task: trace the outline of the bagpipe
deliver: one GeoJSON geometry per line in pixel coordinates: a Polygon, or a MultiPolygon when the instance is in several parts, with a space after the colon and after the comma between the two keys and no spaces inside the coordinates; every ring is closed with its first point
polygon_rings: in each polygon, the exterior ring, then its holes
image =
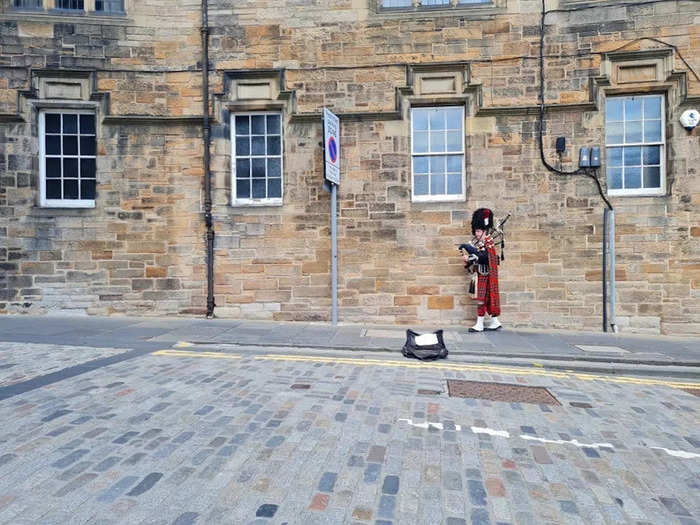
{"type": "MultiPolygon", "coordinates": [[[[480,254],[486,253],[485,235],[480,239],[475,236],[467,243],[460,244],[458,248],[462,255],[467,255],[467,263],[465,266],[470,273],[474,273],[479,265],[480,254]]],[[[507,221],[511,216],[510,212],[493,227],[485,233],[490,237],[494,244],[500,242],[501,253],[500,254],[500,261],[504,260],[505,239],[504,226],[507,221]]],[[[480,258],[483,260],[483,256],[480,258]]]]}

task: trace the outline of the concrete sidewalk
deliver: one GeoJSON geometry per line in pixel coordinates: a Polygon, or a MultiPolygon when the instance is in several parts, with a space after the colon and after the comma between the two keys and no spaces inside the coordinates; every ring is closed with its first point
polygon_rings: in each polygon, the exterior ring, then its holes
{"type": "MultiPolygon", "coordinates": [[[[379,351],[400,352],[405,339],[405,327],[385,326],[308,323],[292,323],[193,318],[49,316],[10,316],[0,316],[0,341],[26,342],[85,346],[147,349],[185,343],[226,351],[233,348],[250,347],[267,347],[351,351],[379,351]]],[[[468,327],[449,327],[444,334],[445,342],[452,358],[467,360],[499,359],[545,361],[549,367],[555,362],[578,363],[579,367],[585,363],[661,366],[666,367],[700,367],[700,338],[674,338],[662,336],[640,336],[598,333],[511,329],[480,333],[468,333],[468,327]]],[[[417,331],[429,331],[440,327],[411,327],[417,331]]]]}

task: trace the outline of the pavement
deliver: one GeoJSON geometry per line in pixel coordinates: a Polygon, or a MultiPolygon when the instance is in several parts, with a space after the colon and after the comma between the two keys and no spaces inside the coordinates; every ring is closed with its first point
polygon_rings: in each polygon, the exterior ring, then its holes
{"type": "MultiPolygon", "coordinates": [[[[401,352],[407,327],[348,324],[295,323],[193,318],[61,316],[0,316],[0,341],[26,342],[80,346],[129,348],[137,350],[151,350],[179,344],[190,345],[209,351],[225,352],[274,347],[299,353],[336,352],[382,353],[401,352]]],[[[444,330],[444,341],[450,354],[447,360],[461,362],[486,362],[519,366],[544,366],[548,368],[608,373],[633,373],[637,375],[662,375],[673,377],[700,378],[700,337],[678,338],[654,335],[646,336],[605,333],[513,329],[505,328],[493,332],[469,333],[467,327],[450,327],[444,330]]],[[[441,327],[409,327],[419,332],[430,332],[441,327]]]]}

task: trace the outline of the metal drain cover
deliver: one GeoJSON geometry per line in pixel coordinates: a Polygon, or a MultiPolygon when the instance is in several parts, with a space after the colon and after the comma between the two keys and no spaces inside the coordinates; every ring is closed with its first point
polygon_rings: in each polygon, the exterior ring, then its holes
{"type": "Polygon", "coordinates": [[[450,397],[455,397],[484,399],[493,401],[525,403],[562,405],[545,387],[533,387],[501,383],[458,380],[447,380],[448,391],[450,397]]]}

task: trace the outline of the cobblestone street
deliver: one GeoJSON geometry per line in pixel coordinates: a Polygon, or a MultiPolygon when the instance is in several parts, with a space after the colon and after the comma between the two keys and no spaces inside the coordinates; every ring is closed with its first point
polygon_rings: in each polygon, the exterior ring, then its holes
{"type": "MultiPolygon", "coordinates": [[[[697,397],[681,388],[685,384],[648,378],[629,379],[552,371],[450,363],[420,363],[395,357],[378,359],[287,354],[203,352],[195,347],[165,350],[137,356],[0,400],[0,523],[142,523],[165,524],[208,523],[354,523],[391,524],[696,523],[700,513],[700,439],[697,397]],[[446,378],[546,387],[562,405],[531,404],[448,397],[446,378]]],[[[51,371],[57,362],[72,367],[87,359],[86,350],[54,345],[49,359],[47,345],[2,343],[1,385],[51,371]]],[[[113,355],[118,349],[96,349],[91,359],[113,355]]]]}

